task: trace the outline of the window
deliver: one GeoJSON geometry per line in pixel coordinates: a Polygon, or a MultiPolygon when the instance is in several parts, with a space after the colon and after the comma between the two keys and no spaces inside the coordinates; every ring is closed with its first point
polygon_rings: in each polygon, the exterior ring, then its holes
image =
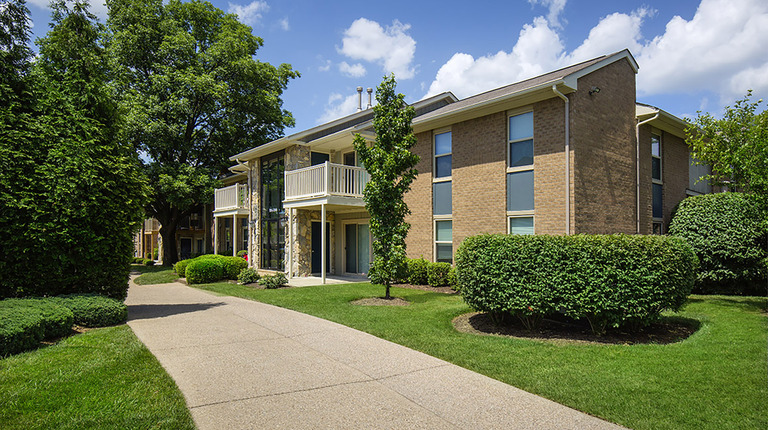
{"type": "Polygon", "coordinates": [[[654,223],[653,231],[656,232],[657,228],[655,224],[659,224],[658,230],[661,231],[660,221],[663,217],[663,200],[662,161],[661,155],[662,145],[661,136],[657,134],[651,134],[652,177],[652,215],[654,223]]]}
{"type": "Polygon", "coordinates": [[[507,191],[508,233],[513,234],[534,234],[534,132],[533,123],[534,115],[532,111],[508,116],[507,191]]]}
{"type": "Polygon", "coordinates": [[[261,221],[262,225],[261,232],[261,269],[284,270],[285,226],[283,202],[284,196],[284,156],[282,152],[269,157],[262,158],[261,165],[261,190],[262,200],[261,221]]]}
{"type": "Polygon", "coordinates": [[[509,234],[532,235],[534,234],[534,221],[533,217],[509,217],[509,234]]]}
{"type": "Polygon", "coordinates": [[[451,131],[435,133],[433,144],[433,195],[434,245],[434,261],[452,263],[452,183],[451,179],[452,171],[452,135],[451,131]]]}
{"type": "Polygon", "coordinates": [[[325,162],[329,161],[329,154],[321,153],[312,151],[310,154],[310,162],[312,166],[325,163],[325,162]]]}
{"type": "Polygon", "coordinates": [[[435,220],[435,253],[437,262],[445,262],[452,263],[452,220],[435,220]]]}

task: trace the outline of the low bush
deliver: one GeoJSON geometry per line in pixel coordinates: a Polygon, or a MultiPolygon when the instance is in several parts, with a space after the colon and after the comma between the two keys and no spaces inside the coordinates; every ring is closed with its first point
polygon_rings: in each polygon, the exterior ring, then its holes
{"type": "Polygon", "coordinates": [[[680,202],[670,225],[669,234],[685,238],[692,247],[701,262],[695,285],[695,291],[710,294],[718,293],[733,294],[766,294],[765,286],[768,282],[768,269],[766,265],[768,230],[765,213],[761,212],[759,205],[743,193],[718,193],[691,197],[680,202]]]}
{"type": "Polygon", "coordinates": [[[408,283],[415,285],[427,285],[429,281],[428,278],[428,272],[429,262],[422,258],[418,259],[407,259],[408,275],[408,283]]]}
{"type": "Polygon", "coordinates": [[[261,277],[258,282],[259,284],[267,289],[275,289],[280,287],[284,285],[288,282],[284,273],[278,273],[274,275],[266,275],[261,277]]]}
{"type": "Polygon", "coordinates": [[[133,257],[132,259],[132,263],[135,264],[144,264],[144,261],[145,259],[141,257],[133,257]]]}
{"type": "Polygon", "coordinates": [[[242,270],[248,267],[248,263],[244,258],[238,257],[228,256],[230,257],[221,257],[222,261],[223,269],[223,275],[225,279],[233,280],[237,280],[239,275],[242,270]]]}
{"type": "Polygon", "coordinates": [[[465,239],[456,254],[457,279],[463,299],[476,310],[490,313],[494,319],[503,319],[507,314],[516,317],[530,328],[547,315],[562,314],[570,318],[587,320],[595,333],[603,333],[607,326],[616,327],[639,328],[658,319],[663,310],[678,310],[685,302],[693,286],[697,264],[697,259],[690,245],[680,238],[659,236],[599,235],[558,236],[480,235],[465,239]]]}
{"type": "Polygon", "coordinates": [[[103,327],[115,325],[125,322],[127,318],[127,307],[123,302],[104,296],[92,294],[87,294],[83,295],[69,295],[52,298],[56,303],[71,310],[74,315],[74,323],[86,327],[103,327]]]}
{"type": "Polygon", "coordinates": [[[215,282],[224,278],[224,267],[221,258],[206,258],[209,256],[202,256],[190,261],[187,265],[185,272],[186,281],[190,284],[198,284],[215,282]]]}
{"type": "Polygon", "coordinates": [[[144,265],[147,266],[153,266],[155,265],[155,261],[150,259],[145,259],[143,262],[144,265]]]}
{"type": "Polygon", "coordinates": [[[452,266],[448,274],[448,286],[449,286],[455,290],[458,290],[458,285],[457,281],[456,268],[452,266]]]}
{"type": "Polygon", "coordinates": [[[236,256],[241,258],[245,258],[246,254],[247,254],[247,250],[241,250],[237,252],[236,256]]]}
{"type": "Polygon", "coordinates": [[[437,262],[435,263],[429,263],[427,273],[428,271],[428,282],[430,286],[435,287],[439,287],[446,286],[450,285],[450,281],[449,276],[452,268],[451,264],[443,262],[437,262]]]}
{"type": "Polygon", "coordinates": [[[28,298],[30,299],[9,299],[0,301],[0,356],[13,354],[36,347],[41,340],[65,336],[71,332],[73,321],[73,312],[69,309],[57,304],[50,299],[28,298]]]}
{"type": "Polygon", "coordinates": [[[243,285],[248,284],[256,283],[260,278],[260,276],[255,268],[243,268],[238,276],[238,282],[243,285]]]}
{"type": "Polygon", "coordinates": [[[181,260],[177,262],[174,266],[174,272],[181,277],[186,277],[186,271],[187,265],[193,260],[191,259],[184,259],[186,260],[181,260]]]}

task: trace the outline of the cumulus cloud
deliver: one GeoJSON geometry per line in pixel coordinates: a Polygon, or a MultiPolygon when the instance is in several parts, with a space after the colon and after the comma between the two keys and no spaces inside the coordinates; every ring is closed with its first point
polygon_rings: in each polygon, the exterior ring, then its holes
{"type": "Polygon", "coordinates": [[[267,12],[269,8],[268,4],[264,1],[255,0],[247,5],[243,5],[232,3],[228,3],[228,12],[231,13],[236,14],[241,22],[250,25],[258,24],[262,18],[262,13],[267,12]]]}
{"type": "MultiPolygon", "coordinates": [[[[768,94],[768,58],[764,55],[768,42],[768,3],[763,0],[702,0],[693,18],[689,21],[677,16],[668,21],[664,33],[646,40],[641,32],[644,21],[654,16],[655,10],[640,8],[628,14],[614,13],[601,18],[583,42],[571,52],[567,52],[551,19],[539,17],[523,27],[512,49],[476,58],[466,53],[456,53],[439,69],[425,97],[444,91],[451,91],[461,98],[538,75],[542,73],[629,47],[641,68],[637,78],[638,91],[642,95],[669,94],[691,94],[709,90],[721,97],[721,101],[731,101],[743,95],[747,89],[753,89],[757,95],[768,94]]],[[[558,5],[531,0],[550,6],[550,13],[558,5]]]]}
{"type": "Polygon", "coordinates": [[[318,66],[318,71],[322,72],[326,72],[330,70],[332,64],[331,60],[325,60],[321,66],[318,66]]]}
{"type": "Polygon", "coordinates": [[[529,0],[530,5],[541,5],[548,8],[549,12],[547,16],[547,20],[552,27],[558,28],[562,28],[562,24],[560,22],[560,16],[566,4],[567,0],[529,0]]]}
{"type": "Polygon", "coordinates": [[[355,93],[345,97],[343,95],[336,93],[331,94],[325,107],[323,115],[317,120],[317,124],[320,124],[328,122],[356,112],[358,107],[358,95],[355,91],[355,93]]]}
{"type": "Polygon", "coordinates": [[[384,28],[379,23],[363,18],[359,18],[353,22],[349,28],[344,31],[342,46],[338,52],[354,60],[362,60],[380,65],[386,73],[394,73],[398,79],[410,79],[415,75],[415,71],[411,64],[415,53],[416,41],[406,33],[410,28],[410,24],[403,24],[395,19],[391,25],[384,28]]]}
{"type": "Polygon", "coordinates": [[[288,19],[289,18],[284,18],[278,21],[281,28],[285,31],[289,31],[290,29],[290,25],[288,19]]]}
{"type": "Polygon", "coordinates": [[[366,69],[362,64],[358,63],[351,65],[346,62],[341,62],[339,65],[340,72],[347,76],[352,77],[363,77],[366,73],[366,69]]]}
{"type": "MultiPolygon", "coordinates": [[[[102,21],[106,20],[108,14],[108,10],[104,0],[91,0],[89,10],[95,15],[102,21]]],[[[28,0],[27,3],[42,9],[49,9],[50,0],[28,0]]]]}

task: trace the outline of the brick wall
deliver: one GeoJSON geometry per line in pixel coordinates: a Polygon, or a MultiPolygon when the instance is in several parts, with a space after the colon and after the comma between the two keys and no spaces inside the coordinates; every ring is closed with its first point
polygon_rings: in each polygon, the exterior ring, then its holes
{"type": "Polygon", "coordinates": [[[636,232],[635,139],[635,74],[626,60],[620,60],[583,77],[578,80],[579,90],[569,95],[571,102],[571,148],[574,153],[574,233],[632,233],[636,232]],[[600,87],[600,92],[590,96],[589,91],[594,86],[600,87]]]}
{"type": "Polygon", "coordinates": [[[662,168],[663,192],[663,222],[665,234],[671,220],[671,212],[678,203],[687,196],[686,191],[689,184],[689,165],[688,148],[683,138],[664,132],[662,135],[662,168]]]}
{"type": "Polygon", "coordinates": [[[564,140],[565,133],[564,102],[561,98],[553,98],[534,104],[534,197],[535,215],[534,222],[536,234],[564,234],[566,221],[565,208],[565,173],[564,140]]]}
{"type": "Polygon", "coordinates": [[[640,157],[640,234],[652,234],[652,180],[651,176],[652,170],[651,141],[652,127],[648,124],[640,125],[639,131],[640,157]]]}
{"type": "Polygon", "coordinates": [[[452,126],[452,162],[453,246],[454,252],[467,236],[485,233],[506,233],[506,172],[507,116],[504,111],[456,124],[452,126]]]}
{"type": "Polygon", "coordinates": [[[412,213],[406,217],[406,222],[412,224],[406,240],[408,258],[418,258],[422,256],[426,259],[432,260],[433,249],[432,216],[432,132],[424,132],[416,135],[418,141],[411,150],[421,158],[416,168],[419,173],[412,185],[410,191],[405,195],[404,200],[412,213]]]}

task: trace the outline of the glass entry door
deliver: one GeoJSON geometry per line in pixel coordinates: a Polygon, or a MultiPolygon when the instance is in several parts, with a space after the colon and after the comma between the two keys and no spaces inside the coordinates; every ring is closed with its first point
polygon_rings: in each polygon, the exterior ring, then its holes
{"type": "Polygon", "coordinates": [[[371,262],[371,242],[369,225],[366,223],[351,223],[345,225],[345,273],[368,274],[371,262]]]}

